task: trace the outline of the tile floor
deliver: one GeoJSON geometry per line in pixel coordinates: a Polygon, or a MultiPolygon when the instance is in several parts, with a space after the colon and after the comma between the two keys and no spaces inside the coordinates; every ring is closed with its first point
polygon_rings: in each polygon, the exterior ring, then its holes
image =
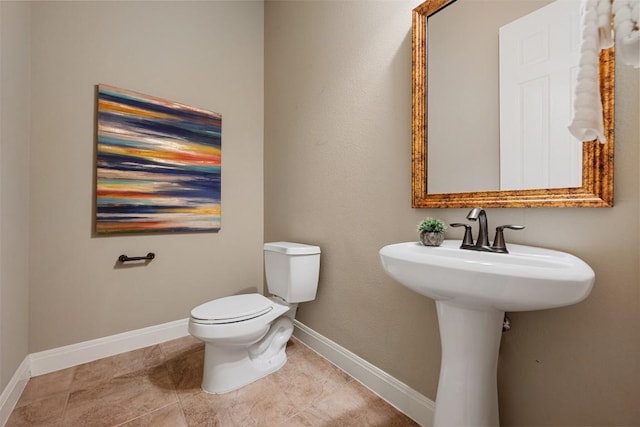
{"type": "Polygon", "coordinates": [[[376,427],[413,426],[417,424],[385,402],[366,388],[295,339],[289,341],[287,351],[288,361],[282,369],[239,390],[221,395],[211,395],[201,391],[200,384],[205,345],[191,336],[103,359],[30,379],[6,426],[85,426],[165,427],[200,426],[244,427],[260,426],[273,427],[304,426],[372,426],[376,427]]]}

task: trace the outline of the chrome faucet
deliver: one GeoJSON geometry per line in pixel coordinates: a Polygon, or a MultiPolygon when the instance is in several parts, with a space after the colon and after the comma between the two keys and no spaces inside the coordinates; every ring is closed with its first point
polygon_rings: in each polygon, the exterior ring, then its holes
{"type": "Polygon", "coordinates": [[[496,227],[496,232],[493,245],[490,245],[488,235],[488,223],[486,213],[483,208],[475,207],[465,216],[469,220],[474,221],[478,220],[479,224],[479,228],[477,240],[474,244],[470,225],[459,223],[455,223],[449,224],[453,227],[465,226],[465,232],[464,238],[460,248],[470,250],[501,253],[508,253],[504,237],[504,228],[516,230],[524,229],[526,227],[519,225],[503,225],[496,227]]]}

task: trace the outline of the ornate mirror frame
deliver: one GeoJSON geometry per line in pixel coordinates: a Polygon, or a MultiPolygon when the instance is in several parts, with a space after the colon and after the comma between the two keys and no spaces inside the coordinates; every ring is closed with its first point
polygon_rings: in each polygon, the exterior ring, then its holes
{"type": "Polygon", "coordinates": [[[603,106],[604,132],[607,141],[604,145],[596,141],[583,142],[583,164],[582,187],[522,190],[428,194],[427,147],[427,18],[456,0],[427,0],[413,10],[412,21],[412,208],[468,208],[476,206],[491,207],[613,207],[614,137],[614,90],[615,84],[614,65],[614,47],[600,53],[600,87],[603,106]]]}

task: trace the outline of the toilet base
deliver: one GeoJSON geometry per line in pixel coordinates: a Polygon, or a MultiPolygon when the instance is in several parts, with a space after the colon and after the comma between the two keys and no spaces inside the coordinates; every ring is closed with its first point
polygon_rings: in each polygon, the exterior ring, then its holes
{"type": "Polygon", "coordinates": [[[203,391],[214,394],[220,394],[233,391],[260,379],[278,370],[284,366],[287,359],[285,350],[287,343],[293,332],[293,324],[291,319],[286,315],[275,320],[267,333],[260,341],[247,347],[243,346],[221,346],[211,342],[205,342],[205,354],[202,385],[203,391]]]}

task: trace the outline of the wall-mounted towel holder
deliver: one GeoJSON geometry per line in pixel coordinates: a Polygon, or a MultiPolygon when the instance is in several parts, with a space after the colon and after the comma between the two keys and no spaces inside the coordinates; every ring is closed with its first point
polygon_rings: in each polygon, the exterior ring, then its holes
{"type": "Polygon", "coordinates": [[[155,258],[155,254],[153,252],[149,252],[146,256],[132,257],[125,255],[124,254],[119,256],[118,261],[122,263],[133,261],[147,260],[150,261],[154,259],[155,258]]]}

